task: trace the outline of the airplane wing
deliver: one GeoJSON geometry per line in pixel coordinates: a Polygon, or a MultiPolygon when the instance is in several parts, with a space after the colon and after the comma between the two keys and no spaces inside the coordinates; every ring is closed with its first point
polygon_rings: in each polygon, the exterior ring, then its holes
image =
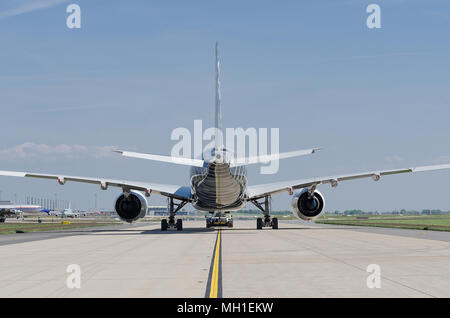
{"type": "Polygon", "coordinates": [[[314,187],[320,184],[331,184],[331,186],[336,187],[340,181],[344,181],[365,178],[371,178],[375,181],[378,181],[383,176],[407,173],[411,173],[437,170],[450,169],[450,164],[446,164],[442,165],[435,165],[393,170],[385,170],[360,173],[344,175],[304,179],[266,184],[251,186],[246,187],[249,200],[262,198],[266,196],[286,192],[292,192],[293,190],[305,188],[314,187]]]}
{"type": "Polygon", "coordinates": [[[189,200],[190,202],[192,196],[190,187],[184,186],[162,184],[139,182],[135,181],[108,179],[110,178],[97,178],[72,176],[53,174],[45,174],[24,172],[12,171],[0,171],[0,176],[24,177],[45,179],[56,180],[59,184],[63,185],[68,181],[87,183],[100,185],[101,189],[106,190],[109,186],[118,187],[123,189],[143,191],[148,194],[157,194],[182,200],[189,200]]]}
{"type": "Polygon", "coordinates": [[[322,149],[323,148],[313,148],[309,149],[299,150],[294,151],[279,153],[265,155],[257,156],[246,157],[233,159],[230,163],[230,167],[254,164],[259,163],[264,163],[276,160],[289,158],[313,154],[322,149]]]}

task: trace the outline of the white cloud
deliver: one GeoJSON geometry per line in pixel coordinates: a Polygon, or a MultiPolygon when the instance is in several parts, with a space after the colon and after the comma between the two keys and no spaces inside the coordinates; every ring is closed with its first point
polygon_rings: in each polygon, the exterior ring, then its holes
{"type": "Polygon", "coordinates": [[[114,146],[96,146],[74,145],[68,145],[64,144],[54,145],[41,144],[30,142],[26,142],[9,148],[0,150],[0,155],[1,159],[23,159],[52,158],[77,159],[82,158],[100,158],[112,155],[112,150],[117,148],[114,146]]]}
{"type": "Polygon", "coordinates": [[[50,7],[69,1],[67,0],[35,0],[31,1],[28,1],[22,2],[19,6],[3,11],[0,12],[0,19],[23,14],[50,7]]]}

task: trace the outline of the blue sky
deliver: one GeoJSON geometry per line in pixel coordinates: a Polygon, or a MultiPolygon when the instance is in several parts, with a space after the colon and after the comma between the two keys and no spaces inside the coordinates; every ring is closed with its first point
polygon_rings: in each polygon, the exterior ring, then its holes
{"type": "MultiPolygon", "coordinates": [[[[193,128],[193,119],[203,119],[205,126],[213,123],[214,99],[214,42],[219,41],[221,47],[224,127],[280,127],[280,151],[322,146],[324,150],[314,156],[283,160],[278,174],[270,176],[259,175],[256,168],[249,169],[249,183],[253,184],[315,176],[450,162],[450,42],[450,4],[446,1],[350,1],[119,1],[7,0],[0,3],[0,101],[3,137],[0,141],[0,169],[109,177],[177,184],[189,183],[187,167],[122,158],[110,153],[111,146],[150,153],[169,154],[174,143],[169,136],[175,127],[193,128]],[[366,6],[375,2],[381,6],[382,29],[371,30],[366,27],[366,6]],[[78,3],[82,11],[82,27],[77,31],[66,27],[66,5],[78,3]]],[[[416,209],[433,208],[450,210],[450,172],[434,172],[425,174],[388,177],[377,183],[366,180],[343,183],[335,190],[323,185],[320,189],[327,197],[327,210],[359,208],[369,210],[416,209]]],[[[119,190],[101,191],[90,185],[68,184],[63,187],[48,181],[20,180],[2,177],[0,183],[3,199],[30,195],[71,199],[75,208],[91,207],[97,192],[100,207],[110,208],[119,190]]],[[[290,196],[280,195],[273,199],[273,208],[288,209],[290,204],[290,196]]],[[[164,204],[164,199],[152,197],[149,204],[164,204]]]]}

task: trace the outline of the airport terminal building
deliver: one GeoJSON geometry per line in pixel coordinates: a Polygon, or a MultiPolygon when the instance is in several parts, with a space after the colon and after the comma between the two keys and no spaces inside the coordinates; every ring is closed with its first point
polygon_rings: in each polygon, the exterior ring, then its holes
{"type": "MultiPolygon", "coordinates": [[[[166,206],[149,206],[147,212],[147,216],[169,216],[168,207],[166,206]]],[[[183,216],[190,215],[192,214],[182,209],[181,210],[177,212],[177,215],[183,216]]]]}

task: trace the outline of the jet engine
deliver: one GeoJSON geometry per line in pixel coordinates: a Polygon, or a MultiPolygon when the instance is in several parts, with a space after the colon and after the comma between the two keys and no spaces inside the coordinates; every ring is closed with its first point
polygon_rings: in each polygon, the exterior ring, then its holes
{"type": "Polygon", "coordinates": [[[129,195],[126,195],[123,193],[116,199],[115,210],[121,219],[125,221],[130,223],[136,220],[145,216],[148,208],[146,199],[142,193],[135,191],[131,191],[129,195]]]}
{"type": "Polygon", "coordinates": [[[308,189],[304,189],[294,195],[291,206],[293,212],[295,216],[303,220],[309,221],[314,219],[320,215],[323,210],[325,205],[325,201],[323,195],[319,191],[315,191],[311,196],[308,189]]]}

